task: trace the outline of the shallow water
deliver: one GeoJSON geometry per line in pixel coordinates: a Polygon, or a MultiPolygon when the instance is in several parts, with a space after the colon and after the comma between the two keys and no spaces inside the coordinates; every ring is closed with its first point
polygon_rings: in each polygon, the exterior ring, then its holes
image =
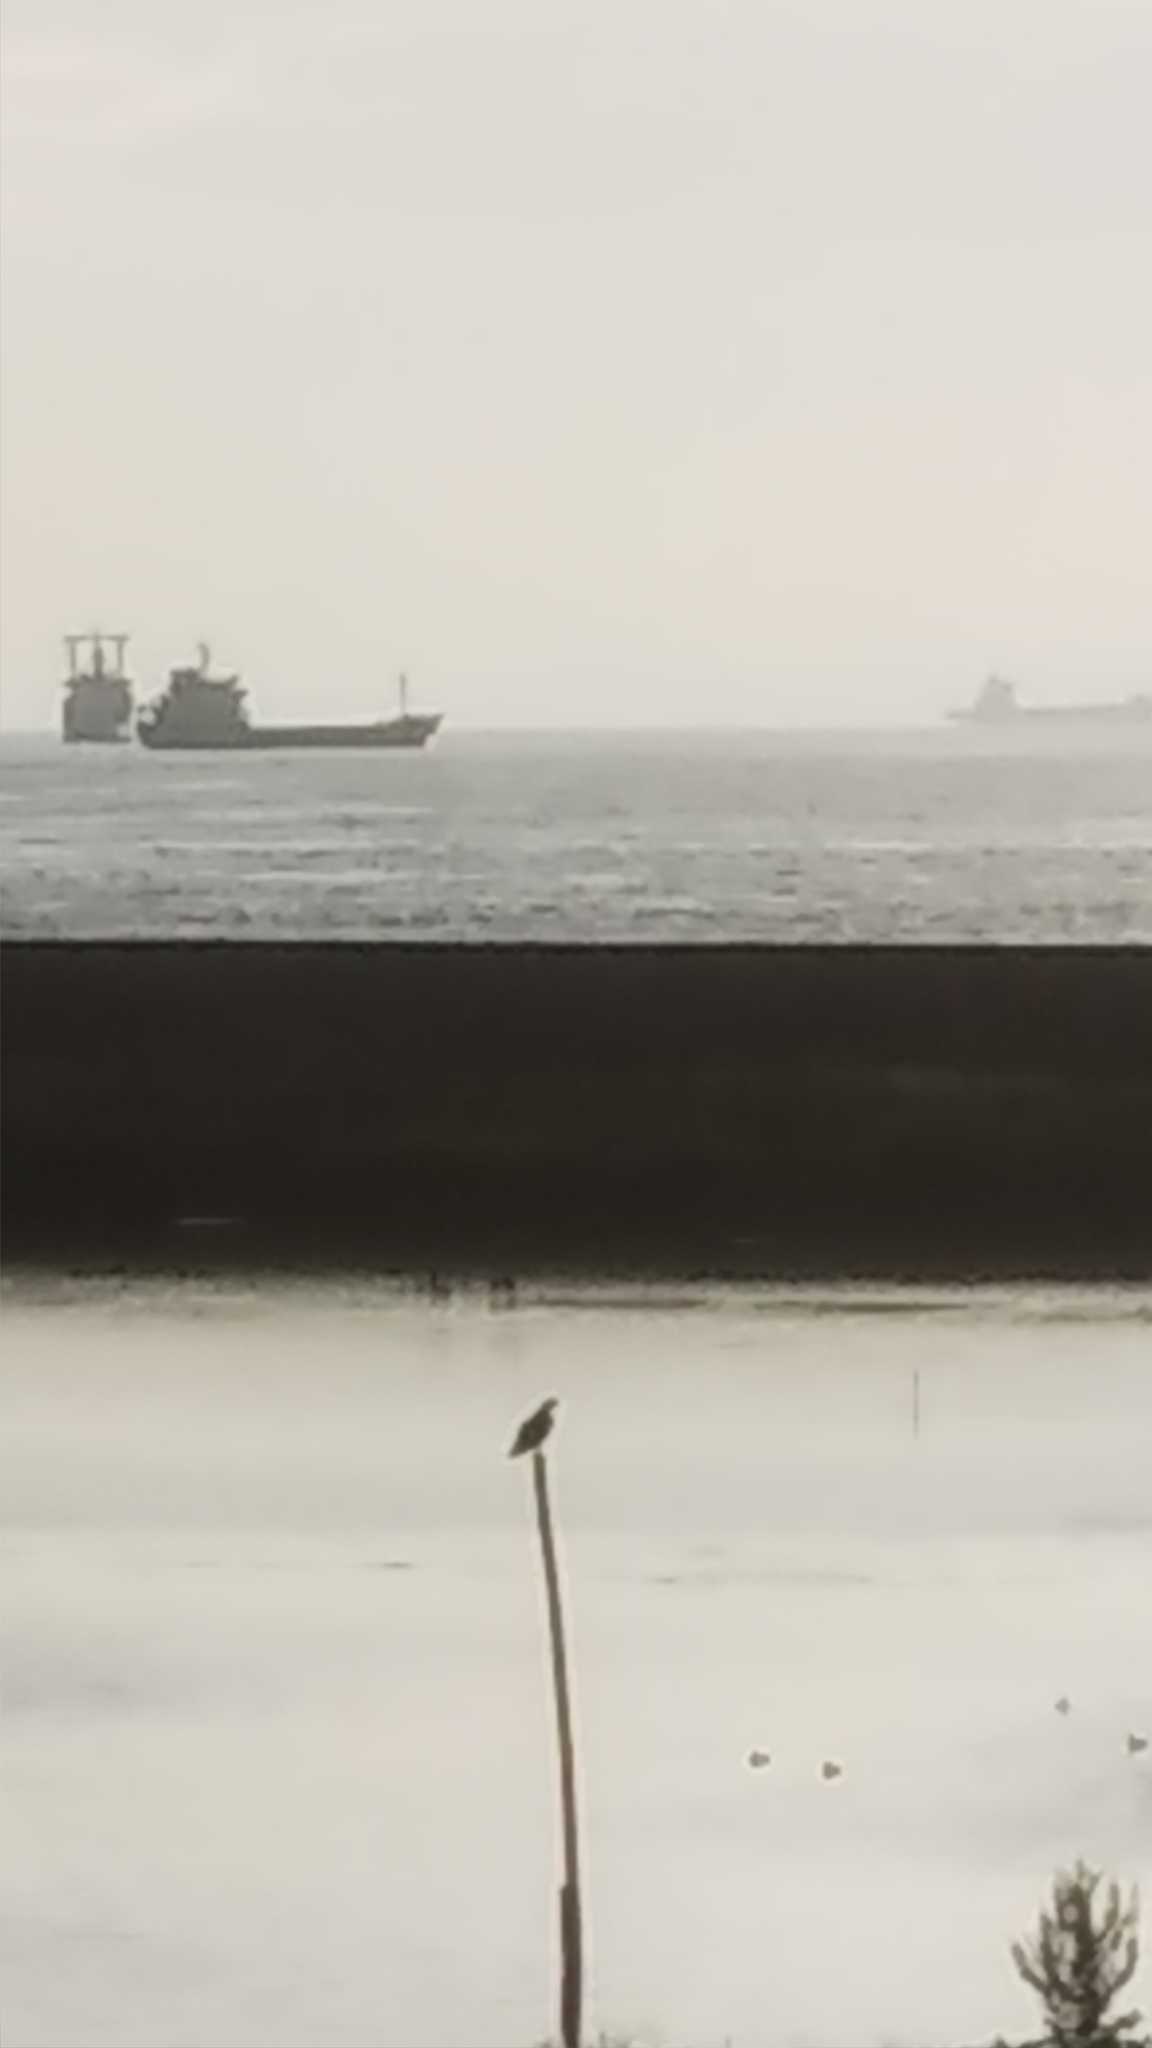
{"type": "Polygon", "coordinates": [[[1055,1865],[1083,1853],[1127,1880],[1152,1876],[1152,1754],[1128,1755],[1127,1733],[1152,1730],[1151,1293],[1046,1291],[971,1293],[537,1288],[504,1312],[477,1293],[435,1303],[385,1287],[14,1281],[9,1293],[2,1490],[5,1671],[4,2048],[526,2048],[551,2026],[555,1864],[553,1758],[528,1475],[502,1455],[516,1418],[550,1390],[564,1403],[553,1461],[574,1637],[587,1844],[593,2020],[677,2048],[926,2048],[1035,2031],[1005,1946],[1030,1923],[1055,1865]]]}
{"type": "Polygon", "coordinates": [[[426,755],[181,756],[6,738],[0,746],[0,840],[6,931],[37,936],[338,937],[594,941],[1152,941],[1152,732],[1004,735],[946,728],[916,733],[448,734],[426,755]]]}

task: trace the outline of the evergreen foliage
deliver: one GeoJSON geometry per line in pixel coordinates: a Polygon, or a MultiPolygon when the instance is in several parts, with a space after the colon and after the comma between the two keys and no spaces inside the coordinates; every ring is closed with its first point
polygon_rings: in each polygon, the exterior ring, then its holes
{"type": "Polygon", "coordinates": [[[1142,2025],[1139,2012],[1110,2014],[1116,1999],[1135,1974],[1138,1957],[1138,1896],[1134,1890],[1125,1903],[1117,1884],[1111,1883],[1097,1906],[1102,1877],[1080,1861],[1071,1872],[1059,1873],[1054,1881],[1051,1907],[1042,1911],[1035,1935],[1011,1948],[1019,1975],[1038,1993],[1049,2029],[1038,2048],[1152,2048],[1152,2037],[1134,2038],[1133,2030],[1142,2025]]]}

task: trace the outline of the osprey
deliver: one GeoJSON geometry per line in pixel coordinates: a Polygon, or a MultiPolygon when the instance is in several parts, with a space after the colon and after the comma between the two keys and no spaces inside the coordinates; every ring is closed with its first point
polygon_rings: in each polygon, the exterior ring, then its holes
{"type": "Polygon", "coordinates": [[[548,1397],[539,1408],[522,1423],[508,1455],[514,1458],[539,1450],[552,1430],[554,1422],[554,1411],[558,1405],[557,1397],[548,1397]]]}

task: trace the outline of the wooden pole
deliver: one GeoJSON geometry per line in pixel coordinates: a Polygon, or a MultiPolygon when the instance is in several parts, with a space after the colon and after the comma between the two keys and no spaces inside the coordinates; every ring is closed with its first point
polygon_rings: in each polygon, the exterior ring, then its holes
{"type": "Polygon", "coordinates": [[[563,1842],[563,1879],[560,1895],[561,1978],[560,1993],[560,2028],[562,2048],[580,2048],[583,1996],[583,1930],[573,1729],[562,1605],[548,1486],[547,1462],[542,1450],[533,1454],[533,1473],[538,1526],[546,1586],[558,1738],[563,1842]]]}

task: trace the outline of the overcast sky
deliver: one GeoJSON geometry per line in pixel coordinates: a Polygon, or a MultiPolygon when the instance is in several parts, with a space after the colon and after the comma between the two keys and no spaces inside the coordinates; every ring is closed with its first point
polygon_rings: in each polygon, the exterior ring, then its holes
{"type": "Polygon", "coordinates": [[[261,0],[6,0],[4,711],[9,727],[55,720],[62,632],[96,621],[134,632],[134,672],[146,690],[203,635],[273,716],[376,711],[398,664],[460,724],[930,720],[996,663],[1038,695],[1152,686],[1152,0],[261,0]]]}

